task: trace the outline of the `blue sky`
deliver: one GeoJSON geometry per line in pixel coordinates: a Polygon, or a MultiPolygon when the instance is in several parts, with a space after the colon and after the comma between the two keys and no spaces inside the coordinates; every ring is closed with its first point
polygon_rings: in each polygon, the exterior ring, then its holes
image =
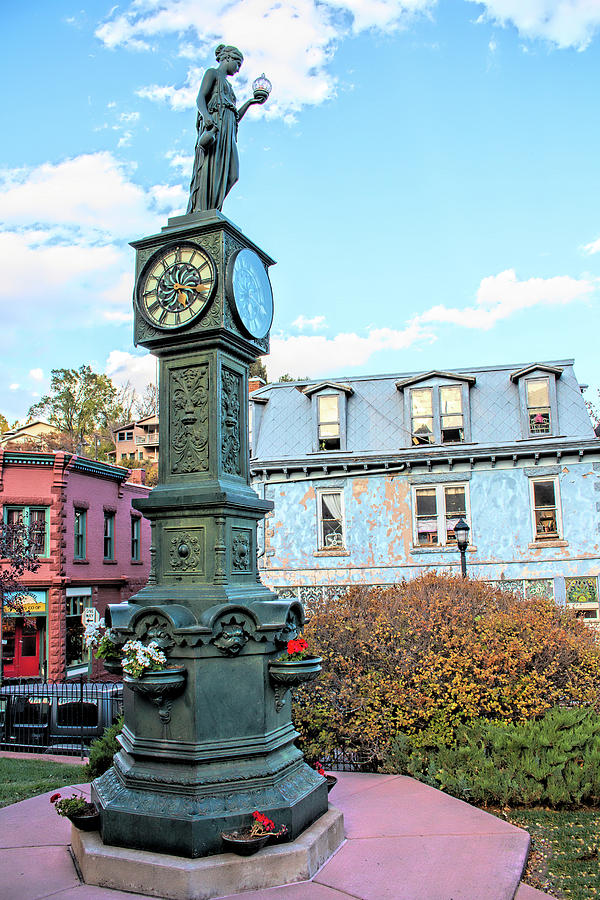
{"type": "Polygon", "coordinates": [[[51,369],[89,363],[121,384],[128,379],[140,390],[155,374],[152,359],[132,346],[131,306],[133,253],[127,242],[158,230],[170,215],[185,211],[195,138],[195,99],[204,68],[214,63],[214,47],[222,41],[239,45],[245,64],[233,84],[240,103],[250,95],[251,80],[264,70],[274,84],[268,104],[250,111],[239,127],[241,178],[225,201],[223,212],[279,262],[271,271],[276,307],[268,372],[312,377],[452,368],[575,357],[579,380],[598,388],[598,294],[600,274],[600,122],[597,93],[600,76],[600,4],[582,0],[285,0],[138,0],[121,4],[31,0],[3,12],[3,139],[0,151],[0,295],[4,312],[0,346],[0,409],[10,421],[24,418],[30,405],[47,389],[51,369]]]}

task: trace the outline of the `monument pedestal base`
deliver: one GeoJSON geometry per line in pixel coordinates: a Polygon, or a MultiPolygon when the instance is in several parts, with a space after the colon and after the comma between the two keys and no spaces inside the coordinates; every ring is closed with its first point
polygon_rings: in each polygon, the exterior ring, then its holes
{"type": "Polygon", "coordinates": [[[194,859],[105,845],[97,832],[83,832],[73,827],[71,840],[73,853],[85,883],[103,887],[174,900],[207,900],[247,891],[254,891],[309,880],[344,842],[343,814],[338,810],[330,806],[328,811],[309,827],[294,842],[267,847],[251,857],[239,857],[230,853],[194,859]]]}

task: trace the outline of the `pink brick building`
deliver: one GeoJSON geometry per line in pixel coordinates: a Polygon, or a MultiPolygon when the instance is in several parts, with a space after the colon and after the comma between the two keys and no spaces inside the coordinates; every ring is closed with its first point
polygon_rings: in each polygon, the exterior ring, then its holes
{"type": "Polygon", "coordinates": [[[35,525],[38,532],[40,568],[34,573],[25,573],[21,580],[27,589],[22,616],[5,611],[2,621],[2,656],[4,677],[40,677],[57,682],[74,675],[103,673],[102,664],[90,662],[83,646],[81,616],[84,608],[93,607],[103,616],[107,605],[126,600],[146,583],[149,571],[150,525],[132,506],[132,499],[148,496],[149,488],[126,480],[130,472],[126,469],[61,452],[45,453],[0,451],[0,501],[4,522],[21,520],[35,525]]]}

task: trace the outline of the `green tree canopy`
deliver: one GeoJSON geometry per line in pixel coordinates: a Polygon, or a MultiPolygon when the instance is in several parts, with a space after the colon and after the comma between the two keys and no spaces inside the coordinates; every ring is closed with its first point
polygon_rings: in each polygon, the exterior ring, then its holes
{"type": "Polygon", "coordinates": [[[9,424],[5,416],[0,413],[0,433],[4,433],[9,430],[9,424]]]}
{"type": "Polygon", "coordinates": [[[95,434],[105,432],[122,421],[124,410],[117,389],[108,376],[95,373],[88,364],[76,369],[61,368],[52,370],[50,392],[30,408],[28,416],[32,419],[43,417],[56,426],[76,445],[82,445],[86,438],[95,434]]]}

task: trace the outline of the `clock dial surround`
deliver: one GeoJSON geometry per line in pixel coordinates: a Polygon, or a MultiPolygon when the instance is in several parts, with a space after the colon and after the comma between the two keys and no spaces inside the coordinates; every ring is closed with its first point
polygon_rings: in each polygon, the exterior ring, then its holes
{"type": "Polygon", "coordinates": [[[210,255],[202,248],[190,242],[182,241],[161,248],[146,263],[139,278],[136,293],[137,306],[142,315],[152,326],[167,331],[185,327],[198,317],[206,308],[214,293],[217,278],[216,267],[210,255]]]}
{"type": "Polygon", "coordinates": [[[252,250],[245,248],[235,252],[229,262],[227,273],[227,292],[237,319],[243,330],[252,337],[258,339],[264,338],[269,332],[273,318],[273,295],[268,273],[259,256],[252,250]]]}

